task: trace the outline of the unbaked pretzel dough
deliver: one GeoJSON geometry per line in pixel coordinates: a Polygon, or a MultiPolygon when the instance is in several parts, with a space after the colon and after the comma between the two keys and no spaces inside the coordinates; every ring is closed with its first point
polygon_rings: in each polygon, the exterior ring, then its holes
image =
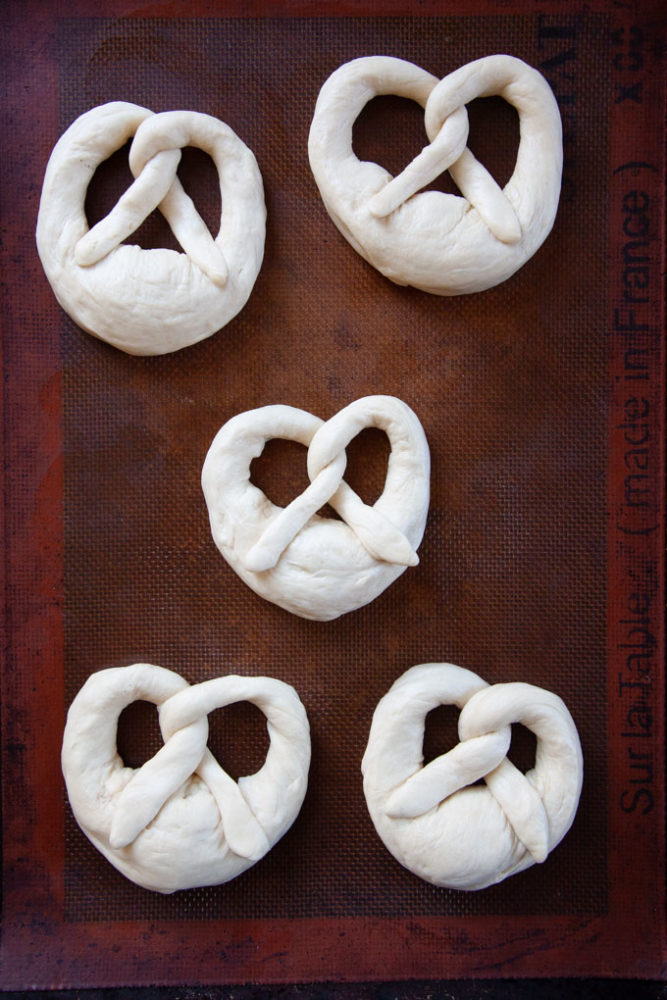
{"type": "Polygon", "coordinates": [[[583,778],[583,761],[577,729],[560,697],[525,682],[489,685],[474,673],[452,664],[421,664],[408,670],[379,702],[375,712],[362,765],[365,795],[371,818],[382,841],[397,860],[416,875],[439,886],[470,890],[484,888],[543,860],[568,832],[576,814],[583,778]],[[423,742],[426,713],[441,704],[455,704],[460,708],[459,727],[460,744],[423,767],[423,742]],[[536,765],[524,775],[505,757],[511,742],[511,723],[522,723],[537,736],[536,765]]]}
{"type": "Polygon", "coordinates": [[[172,352],[206,338],[229,322],[246,304],[263,260],[266,216],[262,180],[254,155],[229,127],[212,116],[190,111],[174,111],[157,114],[131,103],[113,102],[94,108],[76,119],[56,144],[46,169],[37,224],[37,246],[46,275],[61,306],[81,328],[133,355],[156,355],[172,352]],[[176,176],[182,146],[197,146],[210,155],[218,171],[222,204],[220,230],[214,240],[176,176]],[[85,193],[98,165],[133,136],[128,160],[135,180],[106,218],[89,230],[85,212],[85,193]],[[123,242],[156,207],[161,211],[185,252],[144,248],[123,242]]]}
{"type": "Polygon", "coordinates": [[[520,60],[507,55],[491,55],[465,65],[440,80],[407,61],[385,56],[360,57],[339,67],[321,87],[308,137],[310,165],[327,211],[342,234],[360,255],[392,281],[445,296],[486,290],[510,277],[534,254],[552,229],[559,200],[562,166],[562,131],[558,104],[543,75],[520,60]],[[425,127],[430,144],[395,178],[379,164],[359,160],[352,149],[353,124],[365,105],[375,96],[387,94],[410,98],[425,108],[425,127]],[[466,146],[469,126],[465,105],[477,97],[500,95],[517,109],[520,119],[520,141],[514,173],[502,190],[466,146]],[[420,190],[448,169],[462,195],[420,190]]]}
{"type": "Polygon", "coordinates": [[[428,511],[430,459],[427,441],[418,418],[404,402],[389,396],[369,396],[351,403],[326,423],[306,411],[283,405],[267,406],[235,416],[217,433],[203,465],[202,482],[214,541],[225,559],[245,582],[262,597],[301,617],[326,621],[370,603],[404,572],[405,568],[418,562],[416,550],[422,540],[428,511]],[[250,480],[250,462],[259,456],[268,440],[278,438],[296,441],[308,447],[308,474],[312,485],[284,509],[275,505],[250,480]],[[343,479],[346,463],[345,446],[366,427],[376,427],[387,433],[391,448],[383,493],[372,507],[365,505],[343,479]],[[343,520],[326,519],[316,513],[328,502],[343,520]]]}
{"type": "Polygon", "coordinates": [[[191,686],[178,674],[158,666],[140,663],[125,667],[105,669],[90,676],[69,708],[62,749],[62,766],[71,806],[78,824],[97,849],[123,874],[141,886],[164,893],[229,881],[259,861],[293,824],[305,796],[310,758],[309,726],[304,708],[293,688],[277,679],[228,675],[191,686]],[[255,774],[233,781],[207,749],[209,712],[240,701],[250,701],[266,715],[270,744],[264,765],[255,774]],[[164,746],[138,770],[124,766],[115,745],[120,711],[138,699],[157,705],[164,746]]]}

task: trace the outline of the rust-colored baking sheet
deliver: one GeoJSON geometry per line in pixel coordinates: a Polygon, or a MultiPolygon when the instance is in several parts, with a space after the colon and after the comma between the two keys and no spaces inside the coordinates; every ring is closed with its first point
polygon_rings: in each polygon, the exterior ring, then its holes
{"type": "MultiPolygon", "coordinates": [[[[542,976],[662,977],[664,969],[663,427],[664,19],[658,3],[477,2],[446,10],[438,3],[76,3],[35,2],[4,4],[2,149],[5,655],[2,668],[3,988],[201,983],[211,984],[542,976]],[[308,132],[319,87],[338,65],[360,55],[402,56],[441,77],[476,57],[508,52],[541,69],[557,95],[564,127],[564,179],[556,226],[540,250],[515,276],[487,292],[446,299],[392,284],[361,259],[336,230],[323,207],[307,161],[308,132]],[[159,111],[181,108],[207,112],[227,122],[255,152],[263,177],[269,218],[264,263],[247,306],[226,328],[194,347],[159,358],[133,358],[85,334],[60,310],[40,266],[33,237],[44,168],[57,137],[79,114],[108,100],[128,100],[159,111]],[[314,747],[308,793],[298,821],[267,857],[233,883],[162,897],[126,881],[87,841],[71,817],[58,762],[66,708],[90,672],[140,660],[175,669],[191,682],[226,673],[269,674],[295,685],[309,714],[314,747]],[[419,415],[432,450],[431,504],[419,562],[370,605],[330,623],[315,623],[290,615],[250,591],[220,557],[211,538],[199,481],[202,463],[216,430],[233,415],[268,403],[290,403],[326,419],[356,398],[379,392],[399,396],[419,415]],[[377,838],[366,809],[359,772],[374,707],[396,678],[415,663],[456,662],[494,683],[522,679],[554,691],[566,701],[580,733],[586,767],[582,798],[573,828],[545,862],[480,893],[438,889],[399,866],[377,838]]],[[[355,127],[355,150],[397,172],[425,143],[420,109],[401,99],[381,98],[369,104],[355,127]]],[[[512,172],[518,138],[517,118],[499,98],[470,105],[470,146],[503,185],[512,172]]],[[[211,718],[211,747],[236,776],[258,767],[267,741],[257,714],[242,707],[211,718]]],[[[307,483],[303,448],[269,445],[252,476],[281,505],[307,483]]],[[[348,479],[368,501],[381,491],[387,452],[382,434],[365,431],[350,447],[348,479]]],[[[140,705],[121,719],[120,746],[128,762],[137,764],[159,746],[154,714],[140,705]]],[[[123,151],[98,171],[88,195],[88,218],[101,218],[130,182],[123,151]]],[[[216,217],[215,175],[206,156],[186,152],[180,175],[208,222],[216,217]]],[[[444,710],[428,720],[426,755],[447,750],[452,719],[444,710]]],[[[142,246],[175,245],[157,215],[140,229],[142,246]]],[[[514,761],[528,767],[533,748],[517,726],[514,761]]]]}

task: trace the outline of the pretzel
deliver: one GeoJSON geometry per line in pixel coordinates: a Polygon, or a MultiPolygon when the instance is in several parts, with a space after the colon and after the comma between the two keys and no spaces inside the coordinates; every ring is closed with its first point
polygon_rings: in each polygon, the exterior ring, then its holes
{"type": "Polygon", "coordinates": [[[376,831],[394,857],[416,875],[439,886],[470,890],[485,888],[546,859],[571,826],[579,800],[583,775],[583,762],[577,730],[564,702],[552,693],[526,683],[488,684],[475,674],[455,665],[434,663],[415,666],[398,679],[376,708],[362,765],[366,800],[376,831]],[[461,743],[423,767],[422,748],[426,713],[441,704],[456,704],[461,710],[458,726],[461,743]],[[511,742],[511,723],[522,723],[537,735],[536,763],[524,776],[506,757],[511,742]],[[483,778],[484,785],[473,784],[483,778]]]}
{"type": "Polygon", "coordinates": [[[163,893],[229,881],[261,859],[292,825],[305,797],[310,756],[309,727],[305,711],[293,687],[268,677],[224,676],[191,686],[178,674],[158,666],[140,663],[101,671],[90,676],[69,708],[62,749],[62,768],[74,816],[86,836],[117,869],[140,886],[163,893]],[[207,715],[215,709],[241,701],[252,702],[265,714],[271,743],[260,771],[234,782],[207,749],[208,729],[207,715]],[[124,766],[116,748],[117,719],[124,708],[140,698],[157,705],[164,746],[138,770],[124,766]]]}
{"type": "Polygon", "coordinates": [[[267,406],[235,416],[217,433],[203,465],[202,482],[214,541],[227,562],[258,595],[301,617],[325,622],[371,602],[418,559],[416,549],[423,538],[429,499],[429,450],[421,424],[411,409],[399,399],[387,396],[369,396],[351,403],[326,423],[308,412],[285,405],[267,406]],[[284,509],[274,505],[250,480],[250,463],[273,437],[296,441],[307,447],[310,486],[284,509]],[[386,432],[392,446],[383,493],[373,506],[367,506],[343,480],[346,463],[345,446],[366,427],[377,427],[386,432]],[[316,514],[327,501],[340,516],[340,521],[316,514]]]}
{"type": "Polygon", "coordinates": [[[94,108],[78,118],[57,142],[46,169],[37,224],[37,246],[46,275],[61,306],[81,328],[132,355],[155,355],[173,352],[211,335],[231,320],[246,304],[263,258],[266,214],[261,176],[253,154],[228,126],[211,116],[190,111],[174,111],[157,114],[131,103],[113,102],[94,108]],[[176,176],[182,146],[195,145],[210,155],[218,171],[222,204],[220,229],[214,240],[176,176]],[[89,230],[84,204],[87,189],[98,165],[134,135],[128,159],[135,180],[106,218],[89,230]],[[156,207],[165,216],[184,253],[162,248],[146,249],[123,242],[156,207]]]}
{"type": "Polygon", "coordinates": [[[356,59],[338,68],[321,87],[309,135],[309,162],[325,206],[340,232],[363,258],[394,282],[444,296],[487,290],[510,277],[534,254],[552,229],[558,205],[562,167],[562,131],[558,106],[551,89],[541,74],[520,60],[506,55],[491,55],[464,66],[440,80],[416,66],[397,58],[378,56],[356,59]],[[411,99],[425,108],[425,129],[430,143],[395,179],[380,165],[358,159],[352,148],[352,126],[368,100],[387,93],[411,99]],[[467,148],[468,118],[465,105],[476,98],[498,94],[517,109],[520,119],[520,141],[514,173],[503,190],[467,148]],[[448,169],[462,195],[420,190],[448,169]]]}

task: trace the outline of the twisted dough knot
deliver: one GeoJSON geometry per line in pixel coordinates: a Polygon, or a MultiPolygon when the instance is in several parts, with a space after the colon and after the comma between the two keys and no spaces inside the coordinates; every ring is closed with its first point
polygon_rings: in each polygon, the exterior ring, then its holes
{"type": "Polygon", "coordinates": [[[412,409],[395,397],[373,396],[354,401],[326,423],[306,411],[282,405],[268,406],[238,415],[226,423],[214,439],[203,466],[202,485],[208,507],[213,538],[221,553],[242,579],[260,595],[303,617],[327,621],[373,600],[410,565],[418,563],[416,549],[423,537],[429,498],[429,450],[423,430],[412,409]],[[250,462],[260,455],[267,441],[275,437],[296,441],[308,447],[307,470],[311,485],[285,508],[278,507],[250,482],[250,462]],[[346,463],[345,447],[365,427],[376,427],[386,432],[392,448],[383,493],[373,506],[367,506],[343,479],[346,463]],[[321,517],[316,512],[328,502],[339,515],[340,521],[321,517]]]}
{"type": "Polygon", "coordinates": [[[484,290],[508,278],[538,249],[552,228],[558,204],[562,166],[562,131],[557,103],[544,77],[519,59],[497,54],[467,64],[441,80],[400,59],[378,56],[353,60],[337,69],[321,88],[310,130],[309,153],[311,167],[326,208],[343,235],[365,259],[393,281],[437,294],[451,295],[484,290]],[[371,97],[390,93],[417,101],[425,110],[425,127],[430,144],[395,178],[377,164],[358,160],[351,147],[354,121],[371,97]],[[503,190],[467,147],[469,124],[465,105],[475,98],[499,94],[516,108],[520,117],[521,137],[514,173],[503,190]],[[421,190],[448,169],[462,196],[421,190]]]}
{"type": "Polygon", "coordinates": [[[227,125],[208,115],[183,110],[156,114],[134,104],[116,101],[93,109],[76,120],[56,144],[45,173],[37,227],[37,244],[45,272],[61,305],[82,328],[132,354],[163,354],[191,344],[215,332],[241,310],[251,291],[263,257],[266,214],[260,173],[252,153],[227,125]],[[222,209],[219,233],[214,239],[176,175],[183,146],[198,146],[212,157],[219,175],[222,209]],[[128,163],[135,179],[108,215],[89,230],[84,207],[86,190],[98,165],[133,136],[128,163]],[[162,213],[185,253],[122,244],[156,207],[162,213]]]}
{"type": "Polygon", "coordinates": [[[62,748],[62,767],[74,816],[88,838],[123,874],[144,887],[163,892],[228,881],[262,858],[293,823],[305,796],[310,755],[309,729],[305,711],[294,689],[280,681],[264,677],[225,676],[191,686],[176,673],[154,665],[138,664],[94,673],[80,690],[69,710],[62,748]],[[253,702],[267,717],[270,745],[264,765],[255,774],[233,781],[207,748],[209,712],[240,701],[253,702]],[[116,749],[118,718],[123,709],[140,698],[157,705],[164,746],[137,770],[124,766],[116,749]]]}
{"type": "Polygon", "coordinates": [[[577,730],[564,703],[554,694],[525,683],[488,685],[474,673],[450,664],[427,664],[414,667],[398,679],[376,708],[362,767],[365,793],[371,817],[382,840],[393,855],[414,873],[434,884],[462,889],[482,889],[544,859],[572,825],[581,790],[583,765],[577,730]],[[461,743],[448,752],[422,767],[422,748],[426,713],[440,704],[456,704],[461,710],[458,726],[461,743]],[[533,731],[538,739],[535,767],[523,775],[506,757],[511,741],[511,723],[521,723],[533,731]]]}

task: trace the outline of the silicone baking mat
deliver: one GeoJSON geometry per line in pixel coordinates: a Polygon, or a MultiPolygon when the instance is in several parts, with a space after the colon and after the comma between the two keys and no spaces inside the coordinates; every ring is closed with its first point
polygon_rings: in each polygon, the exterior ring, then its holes
{"type": "MultiPolygon", "coordinates": [[[[3,666],[3,955],[5,988],[513,976],[661,976],[664,951],[664,791],[662,579],[662,281],[664,204],[662,28],[657,4],[476,3],[448,15],[436,4],[137,4],[73,2],[66,17],[56,4],[9,4],[5,40],[2,168],[6,650],[3,666]],[[513,278],[484,293],[445,299],[394,285],[365,263],[340,236],[325,211],[307,163],[308,130],[320,85],[339,64],[368,53],[400,56],[441,77],[474,58],[506,51],[543,70],[558,99],[564,126],[564,184],[556,225],[542,248],[513,278]],[[265,260],[249,302],[227,328],[192,348],[159,358],[132,358],[85,334],[59,309],[35,254],[34,229],[43,172],[54,142],[74,118],[95,105],[120,98],[160,111],[179,107],[207,112],[227,122],[255,152],[264,180],[268,217],[265,260]],[[192,682],[230,672],[274,675],[296,686],[310,717],[313,756],[306,802],[292,829],[265,859],[233,883],[162,897],[127,882],[92,847],[71,818],[58,763],[66,708],[91,671],[141,660],[169,666],[192,682]],[[223,561],[212,542],[199,477],[206,451],[219,426],[236,413],[269,403],[290,403],[327,419],[354,399],[376,392],[399,396],[420,416],[432,451],[431,504],[419,562],[372,604],[330,623],[306,622],[255,596],[223,561]],[[457,662],[493,683],[524,679],[563,697],[579,729],[585,760],[584,790],[574,826],[546,862],[481,893],[436,889],[400,867],[377,839],[365,806],[359,771],[374,707],[395,679],[414,663],[457,662]]],[[[355,150],[397,172],[425,144],[422,115],[410,102],[388,97],[373,101],[356,122],[355,150]]],[[[470,105],[470,147],[503,184],[512,173],[518,136],[517,117],[502,100],[490,97],[470,105]]],[[[211,717],[211,747],[234,775],[251,772],[263,759],[267,739],[259,713],[241,705],[211,717]]],[[[304,449],[271,443],[252,476],[278,504],[285,504],[307,484],[304,449]]],[[[347,479],[370,502],[381,492],[388,448],[380,432],[365,432],[350,446],[347,479]]],[[[136,765],[159,746],[155,714],[139,704],[123,716],[118,742],[127,761],[136,765]]],[[[130,181],[124,150],[99,169],[88,194],[88,217],[103,217],[130,181]]],[[[186,151],[180,172],[210,226],[220,211],[212,165],[204,155],[186,151]]],[[[428,719],[425,755],[443,752],[456,736],[445,710],[428,719]]],[[[177,244],[157,215],[138,234],[142,246],[177,244]]],[[[535,745],[515,726],[514,761],[528,767],[535,745]]]]}

